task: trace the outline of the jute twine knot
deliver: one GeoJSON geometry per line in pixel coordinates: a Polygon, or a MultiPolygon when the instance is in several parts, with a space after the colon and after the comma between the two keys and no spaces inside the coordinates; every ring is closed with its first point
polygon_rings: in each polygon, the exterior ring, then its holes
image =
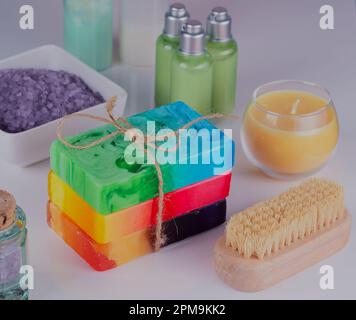
{"type": "Polygon", "coordinates": [[[140,129],[134,127],[123,117],[114,118],[113,111],[114,110],[117,98],[113,96],[106,104],[106,111],[109,119],[102,117],[84,113],[73,114],[64,116],[59,122],[56,133],[59,141],[69,148],[80,150],[88,149],[98,145],[120,134],[126,134],[131,137],[131,141],[144,146],[143,150],[152,161],[155,168],[158,180],[158,208],[156,216],[156,221],[154,247],[154,251],[159,251],[161,247],[165,244],[166,238],[162,229],[164,206],[164,182],[161,169],[154,156],[148,147],[150,147],[156,150],[161,150],[161,146],[156,146],[155,141],[172,136],[176,136],[176,145],[168,150],[165,147],[164,151],[172,152],[178,150],[180,143],[179,134],[179,130],[186,129],[203,120],[207,120],[215,118],[227,118],[238,119],[238,117],[233,115],[226,115],[217,113],[199,117],[186,124],[171,134],[172,135],[156,136],[157,137],[146,135],[142,136],[140,129]],[[113,125],[117,130],[99,139],[85,145],[75,145],[67,142],[63,136],[63,128],[65,123],[69,120],[75,118],[83,118],[91,120],[99,121],[104,123],[113,125]]]}

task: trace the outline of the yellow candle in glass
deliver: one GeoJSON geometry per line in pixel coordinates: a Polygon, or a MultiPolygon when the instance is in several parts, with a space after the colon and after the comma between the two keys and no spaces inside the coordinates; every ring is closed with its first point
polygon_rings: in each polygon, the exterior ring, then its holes
{"type": "Polygon", "coordinates": [[[253,101],[247,108],[245,113],[242,134],[243,145],[248,158],[257,166],[268,174],[278,178],[291,178],[301,175],[305,176],[317,170],[325,164],[334,150],[338,140],[338,122],[336,113],[328,93],[321,88],[313,84],[295,81],[280,81],[265,85],[256,90],[253,101]],[[293,91],[293,87],[298,88],[293,91]]]}

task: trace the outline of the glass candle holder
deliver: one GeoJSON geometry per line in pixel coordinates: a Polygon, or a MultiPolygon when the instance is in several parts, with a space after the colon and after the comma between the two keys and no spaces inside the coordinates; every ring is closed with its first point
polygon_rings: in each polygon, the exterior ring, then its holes
{"type": "Polygon", "coordinates": [[[308,176],[319,170],[328,160],[333,153],[338,142],[339,130],[337,115],[332,100],[328,91],[318,85],[304,81],[286,80],[272,82],[262,85],[255,90],[252,100],[245,110],[241,132],[242,145],[247,158],[256,166],[269,176],[280,179],[295,179],[308,176]]]}
{"type": "Polygon", "coordinates": [[[20,270],[21,266],[26,265],[26,242],[27,234],[25,214],[21,208],[17,207],[16,210],[14,223],[0,232],[0,300],[28,300],[28,289],[22,289],[20,285],[20,281],[23,274],[20,274],[20,270]]]}
{"type": "Polygon", "coordinates": [[[112,63],[112,48],[113,44],[112,35],[112,19],[113,5],[112,0],[64,0],[64,43],[65,49],[96,70],[101,71],[109,67],[112,63]]]}

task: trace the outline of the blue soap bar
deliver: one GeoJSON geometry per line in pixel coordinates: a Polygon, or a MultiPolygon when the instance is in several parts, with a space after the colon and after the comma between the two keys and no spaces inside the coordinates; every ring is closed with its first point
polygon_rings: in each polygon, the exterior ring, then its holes
{"type": "MultiPolygon", "coordinates": [[[[55,141],[51,148],[51,169],[63,180],[80,196],[100,214],[109,214],[153,198],[158,195],[158,182],[155,168],[152,164],[142,163],[126,163],[125,152],[134,146],[131,141],[124,141],[124,135],[120,134],[103,142],[99,145],[85,150],[78,150],[67,147],[59,141],[55,141]]],[[[208,121],[204,120],[193,125],[190,132],[182,134],[182,142],[177,152],[162,153],[160,158],[157,152],[157,160],[160,164],[163,175],[164,185],[164,192],[166,193],[209,178],[217,174],[221,174],[230,170],[234,163],[234,142],[226,135],[208,121]],[[162,165],[162,157],[169,154],[170,160],[162,165]]],[[[201,116],[182,102],[179,102],[157,108],[132,116],[127,119],[134,127],[151,136],[157,133],[160,137],[168,129],[176,131],[192,120],[201,116]],[[154,131],[149,130],[153,128],[154,123],[154,131]]],[[[111,125],[105,125],[80,134],[76,136],[69,137],[67,141],[76,145],[85,145],[103,137],[115,131],[115,127],[111,125]]],[[[168,142],[162,141],[156,143],[157,146],[165,147],[174,145],[171,138],[168,142]]],[[[141,158],[138,151],[128,159],[141,158]]]]}

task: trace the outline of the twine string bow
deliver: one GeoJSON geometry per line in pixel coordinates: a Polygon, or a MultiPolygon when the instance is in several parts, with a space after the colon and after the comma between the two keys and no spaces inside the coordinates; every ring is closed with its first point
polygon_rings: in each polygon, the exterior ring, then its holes
{"type": "MultiPolygon", "coordinates": [[[[64,116],[59,122],[56,133],[58,138],[61,143],[70,148],[78,150],[83,150],[91,148],[100,144],[120,134],[129,134],[133,142],[137,142],[142,136],[137,133],[139,129],[132,126],[125,118],[121,117],[115,118],[113,114],[117,98],[113,97],[106,102],[106,111],[109,119],[102,117],[84,113],[73,114],[64,116]],[[67,142],[63,135],[63,129],[66,122],[74,118],[83,118],[113,125],[117,130],[86,145],[77,145],[67,142]]],[[[229,118],[238,119],[238,117],[233,115],[226,115],[218,113],[214,113],[206,116],[199,117],[189,122],[171,134],[167,134],[160,136],[153,137],[155,136],[144,135],[143,138],[143,152],[151,159],[156,171],[158,182],[158,207],[156,216],[156,220],[154,248],[155,251],[159,251],[162,245],[164,245],[166,239],[162,229],[164,206],[164,182],[162,172],[159,164],[157,163],[156,158],[152,153],[148,147],[150,147],[157,151],[162,150],[161,147],[156,145],[154,142],[163,138],[176,137],[176,143],[171,149],[164,148],[164,152],[172,152],[178,150],[180,143],[179,134],[179,130],[186,129],[203,120],[222,118],[229,118]]]]}

